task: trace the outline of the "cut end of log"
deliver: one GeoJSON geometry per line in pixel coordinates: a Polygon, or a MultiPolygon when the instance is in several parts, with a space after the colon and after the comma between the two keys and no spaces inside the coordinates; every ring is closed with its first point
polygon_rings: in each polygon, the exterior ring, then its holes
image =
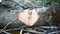
{"type": "Polygon", "coordinates": [[[24,10],[24,12],[19,13],[18,18],[18,19],[24,23],[25,25],[29,26],[33,26],[36,22],[38,19],[38,13],[34,10],[36,9],[31,10],[27,9],[28,10],[24,10]]]}

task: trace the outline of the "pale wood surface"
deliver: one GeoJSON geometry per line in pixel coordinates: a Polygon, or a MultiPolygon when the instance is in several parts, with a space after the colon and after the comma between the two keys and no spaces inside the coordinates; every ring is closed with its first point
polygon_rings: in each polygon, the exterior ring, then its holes
{"type": "Polygon", "coordinates": [[[36,9],[31,10],[28,9],[24,10],[24,12],[20,12],[18,18],[18,19],[24,23],[25,25],[30,26],[34,25],[38,19],[38,15],[36,11],[34,10],[36,9]]]}

